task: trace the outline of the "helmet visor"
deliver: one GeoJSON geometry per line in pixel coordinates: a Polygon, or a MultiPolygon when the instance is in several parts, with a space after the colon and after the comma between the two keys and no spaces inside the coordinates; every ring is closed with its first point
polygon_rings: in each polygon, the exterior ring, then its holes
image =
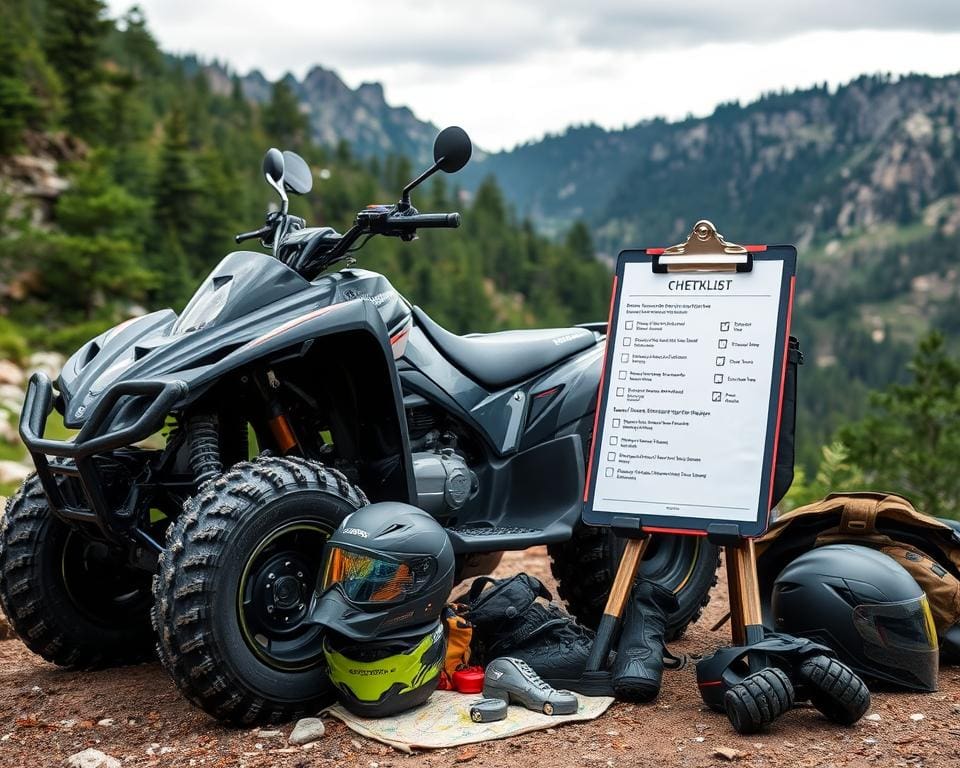
{"type": "Polygon", "coordinates": [[[355,603],[377,603],[386,604],[400,602],[417,592],[429,577],[430,559],[425,557],[410,561],[399,561],[379,554],[332,545],[328,550],[321,588],[322,592],[336,585],[347,599],[355,603]]]}
{"type": "Polygon", "coordinates": [[[864,651],[872,661],[896,673],[897,677],[902,677],[904,684],[924,690],[936,690],[939,661],[937,637],[935,627],[927,599],[925,595],[915,599],[896,603],[858,605],[853,612],[854,625],[864,641],[864,651]]]}

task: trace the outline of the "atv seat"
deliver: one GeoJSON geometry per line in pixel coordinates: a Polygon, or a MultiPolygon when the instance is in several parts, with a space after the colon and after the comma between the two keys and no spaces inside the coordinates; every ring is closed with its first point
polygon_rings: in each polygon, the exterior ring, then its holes
{"type": "Polygon", "coordinates": [[[420,308],[415,306],[412,310],[418,326],[446,358],[469,376],[485,386],[496,389],[524,380],[566,358],[595,344],[597,338],[592,331],[582,328],[568,328],[533,330],[518,330],[460,336],[447,331],[434,321],[420,308]]]}

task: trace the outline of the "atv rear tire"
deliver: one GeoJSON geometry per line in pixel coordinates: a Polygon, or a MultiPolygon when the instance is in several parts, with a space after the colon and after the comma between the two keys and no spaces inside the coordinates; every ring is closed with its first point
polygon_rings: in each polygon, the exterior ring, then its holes
{"type": "Polygon", "coordinates": [[[160,559],[154,583],[154,624],[159,637],[158,652],[164,665],[185,697],[218,719],[241,725],[263,722],[277,723],[316,712],[334,699],[322,651],[322,631],[304,621],[322,560],[325,542],[344,517],[368,501],[341,473],[304,459],[265,457],[240,463],[202,487],[167,533],[167,546],[160,559]]]}
{"type": "MultiPolygon", "coordinates": [[[[688,625],[696,621],[709,601],[711,588],[716,584],[720,550],[702,537],[657,534],[651,538],[638,572],[638,578],[648,578],[675,592],[680,607],[668,617],[665,638],[672,642],[682,636],[688,625]]],[[[552,561],[551,569],[558,582],[559,594],[566,601],[570,611],[581,623],[594,628],[598,625],[623,551],[623,540],[616,537],[607,529],[578,525],[570,541],[548,546],[552,561]]]]}
{"type": "Polygon", "coordinates": [[[8,501],[0,532],[0,603],[13,629],[30,650],[56,665],[78,668],[90,668],[138,662],[152,657],[155,638],[150,625],[150,577],[147,572],[130,567],[101,543],[86,538],[55,516],[50,510],[38,478],[33,474],[8,501]]]}

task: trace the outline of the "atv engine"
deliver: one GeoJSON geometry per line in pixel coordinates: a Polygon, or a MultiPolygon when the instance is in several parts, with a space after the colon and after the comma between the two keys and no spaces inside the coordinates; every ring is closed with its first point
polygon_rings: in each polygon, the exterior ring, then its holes
{"type": "Polygon", "coordinates": [[[460,434],[456,427],[423,398],[415,394],[407,394],[404,399],[418,498],[418,506],[437,518],[447,517],[461,508],[467,501],[475,496],[478,490],[478,480],[476,475],[469,467],[466,459],[460,452],[460,434]]]}
{"type": "Polygon", "coordinates": [[[418,497],[418,506],[435,517],[445,517],[458,510],[478,491],[478,481],[476,475],[467,465],[465,459],[452,448],[444,448],[431,452],[413,452],[412,457],[418,497]]]}

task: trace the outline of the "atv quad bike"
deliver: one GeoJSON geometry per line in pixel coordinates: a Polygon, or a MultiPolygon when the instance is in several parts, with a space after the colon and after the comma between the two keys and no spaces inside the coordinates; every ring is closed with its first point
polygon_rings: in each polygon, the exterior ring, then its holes
{"type": "MultiPolygon", "coordinates": [[[[384,276],[342,264],[374,234],[414,241],[419,229],[459,226],[459,213],[420,214],[410,202],[410,191],[436,171],[457,172],[471,157],[471,141],[460,128],[447,128],[435,140],[435,164],[406,187],[398,204],[367,207],[343,235],[328,227],[310,227],[288,212],[288,193],[305,194],[312,186],[312,173],[300,156],[272,149],[265,155],[263,173],[282,201],[261,229],[236,237],[258,240],[272,252],[237,251],[221,260],[179,316],[168,308],[128,321],[89,341],[68,360],[55,385],[41,372],[29,381],[20,430],[38,470],[9,502],[0,537],[0,603],[28,647],[56,664],[78,666],[121,663],[148,657],[153,641],[149,623],[152,611],[161,659],[187,697],[219,718],[242,723],[285,719],[316,709],[331,697],[323,662],[321,630],[309,618],[325,541],[344,516],[369,501],[400,500],[424,508],[445,525],[457,554],[460,579],[492,570],[503,551],[548,544],[562,595],[582,621],[597,622],[620,554],[608,532],[578,523],[606,330],[603,321],[567,328],[455,336],[397,293],[384,276]],[[44,437],[44,425],[52,407],[78,435],[65,442],[44,437]]],[[[657,535],[640,572],[676,591],[681,608],[669,619],[673,637],[698,617],[715,577],[718,550],[700,538],[657,535]]]]}

